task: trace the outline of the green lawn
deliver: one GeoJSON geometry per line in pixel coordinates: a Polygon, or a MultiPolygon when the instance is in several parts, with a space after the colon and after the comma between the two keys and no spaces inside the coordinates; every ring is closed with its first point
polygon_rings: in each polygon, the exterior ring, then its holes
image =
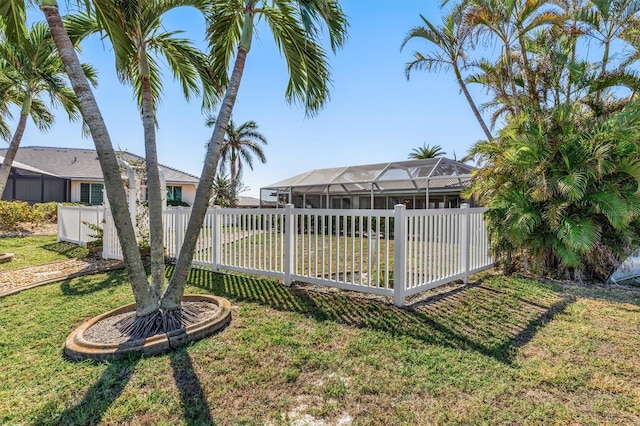
{"type": "Polygon", "coordinates": [[[188,292],[212,293],[228,298],[233,304],[233,320],[225,330],[179,351],[161,356],[108,363],[68,362],[62,358],[62,345],[69,332],[84,320],[133,300],[123,272],[85,277],[33,289],[0,300],[0,424],[74,425],[81,424],[239,425],[290,424],[297,420],[324,420],[327,425],[350,419],[354,425],[445,424],[640,424],[640,293],[637,289],[568,287],[485,274],[481,283],[450,290],[409,309],[397,309],[390,304],[350,294],[289,289],[271,280],[193,271],[188,292]]]}
{"type": "Polygon", "coordinates": [[[14,260],[11,262],[0,264],[0,272],[10,270],[73,258],[83,257],[88,254],[86,248],[65,242],[58,243],[56,235],[49,235],[45,236],[13,237],[0,237],[0,253],[10,252],[15,254],[14,260]]]}

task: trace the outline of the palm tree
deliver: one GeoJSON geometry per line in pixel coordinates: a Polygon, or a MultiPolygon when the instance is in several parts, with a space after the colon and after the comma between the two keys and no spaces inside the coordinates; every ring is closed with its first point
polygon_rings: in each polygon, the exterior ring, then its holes
{"type": "Polygon", "coordinates": [[[553,11],[543,9],[549,0],[463,0],[464,21],[479,34],[484,34],[491,38],[497,38],[502,44],[502,50],[501,59],[504,63],[507,79],[511,93],[514,115],[520,115],[520,102],[517,88],[515,62],[517,57],[515,52],[519,52],[522,71],[520,77],[523,81],[523,86],[536,104],[535,77],[531,71],[528,63],[527,40],[528,34],[541,27],[550,24],[557,24],[561,22],[559,15],[553,11]]]}
{"type": "Polygon", "coordinates": [[[414,148],[407,158],[412,159],[427,159],[434,158],[440,156],[446,155],[446,152],[443,151],[441,146],[437,145],[431,146],[424,144],[422,147],[414,148]]]}
{"type": "MultiPolygon", "coordinates": [[[[587,35],[598,40],[603,48],[602,55],[602,59],[600,63],[600,77],[604,77],[607,72],[607,68],[610,64],[612,59],[610,51],[613,42],[620,44],[624,43],[626,33],[631,32],[636,32],[640,22],[640,0],[602,1],[590,1],[592,7],[589,11],[582,14],[581,21],[588,25],[589,30],[587,35]]],[[[599,103],[604,92],[598,90],[596,100],[599,103]]],[[[617,46],[618,49],[623,50],[625,46],[617,46]]]]}
{"type": "Polygon", "coordinates": [[[213,60],[213,75],[219,76],[226,89],[208,148],[182,248],[162,304],[164,309],[177,310],[180,306],[180,299],[183,293],[193,254],[211,196],[212,184],[221,155],[225,135],[241,82],[247,56],[251,48],[254,29],[259,19],[264,19],[287,63],[289,74],[289,81],[285,94],[287,101],[303,103],[308,114],[313,114],[323,107],[328,98],[330,75],[325,51],[320,44],[324,38],[323,29],[326,29],[330,46],[334,51],[346,42],[347,19],[337,0],[248,0],[233,2],[218,0],[210,0],[207,11],[209,22],[208,28],[213,60]],[[236,55],[230,77],[228,73],[230,61],[236,55]]]}
{"type": "MultiPolygon", "coordinates": [[[[84,73],[71,39],[64,26],[56,0],[40,0],[38,4],[45,17],[79,104],[83,119],[90,132],[97,152],[100,165],[104,178],[107,197],[110,206],[123,255],[126,269],[136,303],[136,318],[147,318],[158,311],[158,299],[148,283],[141,256],[137,246],[135,230],[129,213],[127,199],[120,172],[119,164],[105,123],[88,81],[84,73]]],[[[0,11],[5,18],[2,22],[8,35],[17,43],[21,40],[23,31],[19,28],[24,21],[25,0],[10,0],[3,3],[3,7],[0,11]]],[[[115,18],[117,10],[109,0],[99,1],[77,1],[93,8],[93,12],[101,25],[109,26],[109,18],[115,18]]],[[[130,46],[127,35],[118,27],[109,28],[110,38],[115,45],[130,46]]]]}
{"type": "MultiPolygon", "coordinates": [[[[127,201],[112,143],[100,111],[63,23],[55,0],[40,0],[39,5],[45,16],[79,102],[83,118],[91,132],[105,180],[105,186],[123,253],[125,264],[136,302],[136,323],[141,325],[140,329],[152,333],[146,325],[156,322],[158,312],[165,312],[164,318],[178,318],[182,316],[181,301],[196,244],[208,205],[226,128],[235,102],[257,19],[262,16],[268,24],[288,64],[290,79],[285,95],[287,100],[304,103],[308,115],[317,112],[328,99],[329,72],[325,51],[320,44],[324,38],[323,29],[327,28],[331,48],[335,50],[343,45],[346,39],[347,20],[336,0],[291,0],[285,1],[245,0],[244,4],[219,0],[203,0],[208,19],[213,61],[211,76],[220,87],[227,87],[207,153],[181,252],[169,284],[159,304],[157,295],[148,284],[136,242],[134,228],[128,212],[127,201]],[[228,67],[235,54],[234,66],[229,77],[228,67]]],[[[121,28],[109,25],[116,17],[118,9],[111,0],[77,1],[91,5],[100,25],[105,29],[114,45],[130,46],[127,35],[121,28]]],[[[0,7],[0,23],[13,40],[22,39],[23,31],[25,0],[7,0],[0,7]]],[[[168,321],[168,326],[180,322],[168,321]]]]}
{"type": "Polygon", "coordinates": [[[466,26],[462,20],[463,16],[459,7],[454,7],[451,12],[443,16],[443,26],[437,26],[428,21],[424,16],[420,15],[424,25],[411,29],[401,45],[402,50],[411,39],[423,39],[439,50],[438,52],[428,53],[414,52],[414,60],[408,63],[405,70],[406,78],[410,79],[410,74],[413,69],[438,70],[453,70],[457,82],[472,110],[486,137],[491,140],[492,135],[470,94],[462,75],[462,70],[466,65],[467,60],[465,51],[470,41],[471,32],[470,27],[466,26]]]}
{"type": "Polygon", "coordinates": [[[12,82],[6,77],[2,71],[0,71],[0,139],[10,140],[12,134],[11,129],[7,121],[7,118],[12,118],[10,107],[15,97],[15,93],[12,82]]]}
{"type": "Polygon", "coordinates": [[[153,290],[158,300],[162,297],[165,287],[162,211],[162,198],[157,156],[156,137],[156,111],[163,85],[158,57],[163,57],[173,75],[182,87],[185,98],[200,94],[201,90],[198,82],[202,82],[205,104],[210,104],[215,92],[209,80],[207,59],[204,54],[197,50],[189,40],[176,37],[180,32],[169,32],[163,28],[161,19],[167,13],[178,7],[191,4],[187,1],[177,0],[130,0],[124,3],[115,2],[116,8],[108,19],[107,25],[101,25],[94,17],[84,13],[71,16],[65,23],[71,36],[85,37],[94,33],[106,32],[109,37],[115,27],[127,36],[126,42],[112,40],[118,76],[122,82],[131,85],[137,98],[144,130],[146,179],[148,192],[149,226],[151,253],[151,277],[153,290]]]}
{"type": "MultiPolygon", "coordinates": [[[[267,145],[267,140],[264,135],[258,132],[258,125],[253,121],[248,121],[236,127],[231,118],[224,134],[226,134],[221,151],[221,155],[218,167],[220,173],[224,174],[228,166],[230,170],[230,182],[236,196],[237,197],[238,188],[245,163],[253,171],[253,156],[257,157],[262,164],[266,163],[266,158],[263,150],[261,144],[267,145]]],[[[215,118],[210,117],[206,124],[210,127],[215,125],[215,118]]]]}
{"type": "Polygon", "coordinates": [[[579,107],[562,105],[546,112],[544,121],[534,116],[512,121],[493,142],[478,142],[471,151],[484,156],[486,165],[474,176],[473,185],[468,193],[490,209],[487,216],[493,241],[492,248],[499,258],[508,259],[514,254],[521,254],[531,258],[538,273],[546,274],[553,271],[562,277],[561,271],[573,270],[576,280],[585,272],[602,281],[617,267],[617,263],[639,243],[640,200],[637,195],[640,182],[640,118],[638,103],[630,103],[624,109],[604,118],[595,119],[582,114],[579,107]],[[569,130],[576,127],[582,130],[576,134],[569,130]]]}
{"type": "MultiPolygon", "coordinates": [[[[54,121],[54,117],[42,99],[43,95],[48,95],[52,104],[61,106],[68,114],[72,121],[80,118],[75,94],[68,84],[64,67],[45,23],[36,23],[31,28],[24,42],[18,44],[11,42],[5,38],[0,39],[0,69],[6,100],[20,107],[19,119],[0,169],[0,195],[4,191],[10,171],[27,124],[28,117],[31,117],[36,126],[42,131],[48,130],[54,121]]],[[[94,85],[96,81],[96,74],[92,67],[84,65],[85,73],[94,85]]]]}

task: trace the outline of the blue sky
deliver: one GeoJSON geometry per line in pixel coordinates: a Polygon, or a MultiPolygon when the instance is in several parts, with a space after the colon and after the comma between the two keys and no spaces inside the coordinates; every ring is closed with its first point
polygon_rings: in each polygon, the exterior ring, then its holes
{"type": "MultiPolygon", "coordinates": [[[[442,146],[448,157],[462,157],[472,144],[484,136],[451,73],[413,72],[410,82],[405,79],[404,69],[414,50],[426,50],[426,45],[414,40],[401,52],[400,46],[409,29],[421,23],[419,13],[436,23],[440,20],[439,2],[428,0],[343,0],[341,4],[350,20],[349,39],[345,47],[330,57],[333,84],[330,100],[325,108],[312,118],[305,117],[304,109],[286,103],[284,96],[287,79],[286,65],[267,31],[259,31],[248,58],[233,118],[236,124],[253,119],[270,143],[264,148],[267,164],[255,164],[254,170],[245,169],[243,181],[250,189],[241,195],[258,196],[261,187],[313,169],[404,160],[412,150],[425,144],[442,146]]],[[[196,175],[200,174],[206,144],[212,131],[205,126],[198,99],[187,104],[167,71],[165,91],[158,113],[159,128],[157,136],[159,162],[196,175]]],[[[99,70],[99,85],[95,93],[110,132],[114,147],[140,155],[144,153],[142,128],[139,114],[130,88],[119,83],[115,75],[111,48],[95,38],[84,43],[81,60],[91,64],[99,70]]],[[[22,146],[55,146],[81,148],[93,148],[91,139],[82,137],[79,123],[68,123],[65,114],[59,114],[53,129],[42,134],[29,122],[22,146]]],[[[182,9],[168,14],[164,24],[170,29],[186,29],[188,37],[203,47],[204,21],[194,10],[182,9]]],[[[472,88],[475,98],[481,101],[481,93],[472,88]]],[[[31,18],[41,19],[35,10],[31,18]]]]}

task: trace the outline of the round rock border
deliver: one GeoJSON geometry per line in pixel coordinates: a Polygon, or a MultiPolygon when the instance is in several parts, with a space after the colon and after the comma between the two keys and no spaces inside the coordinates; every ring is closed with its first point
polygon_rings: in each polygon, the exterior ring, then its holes
{"type": "Polygon", "coordinates": [[[86,340],[84,334],[88,329],[101,320],[124,313],[135,311],[135,304],[126,305],[95,317],[83,323],[70,334],[65,341],[64,354],[70,359],[76,361],[89,359],[97,361],[115,360],[137,355],[147,356],[163,353],[210,335],[226,326],[231,320],[231,305],[228,300],[217,296],[216,295],[185,295],[181,300],[195,302],[208,302],[217,305],[218,309],[214,315],[204,320],[174,331],[155,335],[145,339],[132,340],[117,344],[102,344],[86,340]]]}

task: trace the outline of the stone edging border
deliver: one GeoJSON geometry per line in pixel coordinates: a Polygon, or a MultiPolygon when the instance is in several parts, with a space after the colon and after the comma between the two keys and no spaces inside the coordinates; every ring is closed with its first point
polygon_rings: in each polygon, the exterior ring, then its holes
{"type": "Polygon", "coordinates": [[[218,308],[217,312],[211,317],[198,323],[167,333],[160,334],[144,339],[129,341],[119,344],[101,344],[88,341],[84,338],[84,332],[99,321],[108,317],[135,310],[135,303],[123,306],[93,318],[83,323],[70,334],[65,341],[64,352],[65,356],[74,361],[89,359],[96,361],[108,361],[120,359],[135,355],[146,356],[160,354],[184,345],[187,343],[201,339],[225,327],[231,320],[231,303],[226,299],[217,296],[197,294],[183,296],[184,301],[204,301],[216,304],[218,308]]]}

